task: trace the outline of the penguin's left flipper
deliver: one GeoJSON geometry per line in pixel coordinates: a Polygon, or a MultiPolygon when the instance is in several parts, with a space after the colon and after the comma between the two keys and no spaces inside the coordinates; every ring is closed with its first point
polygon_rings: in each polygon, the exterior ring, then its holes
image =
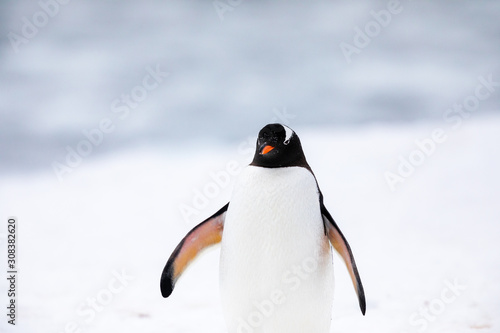
{"type": "Polygon", "coordinates": [[[348,269],[350,275],[357,294],[360,307],[362,314],[365,315],[366,309],[366,303],[364,290],[350,246],[332,217],[324,205],[321,199],[321,211],[325,228],[325,231],[331,243],[335,249],[342,257],[348,269]]]}
{"type": "Polygon", "coordinates": [[[160,286],[162,296],[166,298],[171,294],[177,280],[183,272],[196,256],[204,249],[221,241],[225,217],[229,204],[228,203],[218,211],[195,227],[185,236],[172,253],[166,265],[163,270],[161,277],[160,286]]]}

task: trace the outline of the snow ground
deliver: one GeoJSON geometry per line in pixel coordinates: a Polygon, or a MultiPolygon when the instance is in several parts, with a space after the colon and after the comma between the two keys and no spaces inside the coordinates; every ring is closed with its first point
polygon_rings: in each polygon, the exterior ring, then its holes
{"type": "MultiPolygon", "coordinates": [[[[410,332],[500,332],[500,254],[498,240],[500,233],[498,200],[500,192],[498,143],[500,139],[500,117],[491,114],[469,118],[456,130],[439,121],[400,125],[374,125],[340,129],[295,128],[302,140],[306,154],[325,195],[325,202],[353,248],[367,295],[367,315],[362,317],[345,268],[338,256],[334,256],[336,281],[332,332],[410,332]],[[399,154],[408,157],[417,147],[413,141],[427,139],[435,128],[442,128],[448,137],[393,193],[384,178],[384,172],[397,170],[399,154]],[[449,284],[460,286],[451,290],[449,284]]],[[[225,332],[218,291],[218,250],[208,251],[183,275],[170,299],[162,299],[159,289],[159,278],[166,260],[178,242],[191,227],[227,202],[231,189],[226,185],[198,213],[185,220],[180,212],[181,205],[191,205],[196,190],[201,190],[212,181],[210,174],[223,172],[230,161],[242,166],[249,162],[249,155],[238,151],[240,141],[227,145],[207,143],[202,146],[145,146],[87,160],[61,183],[51,171],[0,177],[0,199],[3,214],[16,216],[19,220],[19,254],[20,266],[18,327],[7,327],[4,315],[0,325],[1,332],[172,332],[225,332]],[[95,312],[86,302],[93,298],[101,300],[95,312]],[[115,278],[115,274],[126,274],[123,282],[115,278]]],[[[6,303],[6,279],[0,279],[1,303],[6,303]]],[[[5,260],[1,259],[0,269],[5,272],[5,260]]],[[[1,245],[1,257],[5,258],[5,245],[1,245]]]]}

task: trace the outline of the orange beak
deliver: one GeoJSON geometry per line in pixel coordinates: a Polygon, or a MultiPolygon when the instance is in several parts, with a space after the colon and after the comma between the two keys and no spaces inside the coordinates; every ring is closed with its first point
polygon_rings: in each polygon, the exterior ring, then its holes
{"type": "Polygon", "coordinates": [[[275,148],[275,147],[268,145],[266,145],[263,149],[261,153],[263,155],[267,154],[268,153],[275,148]]]}

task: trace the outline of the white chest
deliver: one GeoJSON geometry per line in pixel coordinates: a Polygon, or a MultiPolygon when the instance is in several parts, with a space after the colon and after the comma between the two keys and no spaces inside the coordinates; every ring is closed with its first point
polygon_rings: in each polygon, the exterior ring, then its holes
{"type": "Polygon", "coordinates": [[[303,249],[317,247],[319,239],[324,231],[319,208],[319,196],[316,183],[312,174],[304,168],[296,167],[273,169],[249,166],[244,170],[235,186],[226,218],[223,240],[223,246],[226,250],[247,252],[248,256],[258,253],[258,249],[269,251],[264,253],[285,256],[296,251],[303,253],[303,249]]]}
{"type": "Polygon", "coordinates": [[[308,307],[316,309],[313,317],[319,316],[322,327],[329,326],[329,315],[333,294],[333,277],[330,246],[325,235],[320,209],[319,194],[314,176],[306,168],[294,167],[273,169],[250,166],[244,170],[236,184],[226,217],[222,241],[220,278],[222,296],[229,327],[235,329],[242,325],[241,320],[259,309],[259,304],[266,304],[273,309],[273,315],[268,318],[261,312],[264,319],[259,327],[252,326],[255,332],[267,332],[270,327],[279,327],[284,332],[300,332],[302,320],[309,323],[308,307]],[[272,298],[277,295],[281,296],[276,303],[272,298]]]}

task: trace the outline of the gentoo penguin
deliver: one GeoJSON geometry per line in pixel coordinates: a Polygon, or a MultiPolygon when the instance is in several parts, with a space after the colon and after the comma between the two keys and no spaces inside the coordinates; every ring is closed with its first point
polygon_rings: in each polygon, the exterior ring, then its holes
{"type": "Polygon", "coordinates": [[[348,269],[357,294],[361,311],[364,316],[366,307],[364,291],[350,246],[325,206],[316,178],[307,162],[298,136],[291,128],[280,124],[269,124],[259,132],[254,158],[250,165],[243,170],[235,184],[230,202],[190,231],[172,253],[162,273],[160,286],[163,297],[168,297],[172,292],[176,282],[185,269],[202,250],[221,241],[220,268],[220,287],[225,317],[229,333],[302,333],[307,332],[326,333],[330,331],[333,296],[333,268],[331,246],[341,255],[348,269]]]}

